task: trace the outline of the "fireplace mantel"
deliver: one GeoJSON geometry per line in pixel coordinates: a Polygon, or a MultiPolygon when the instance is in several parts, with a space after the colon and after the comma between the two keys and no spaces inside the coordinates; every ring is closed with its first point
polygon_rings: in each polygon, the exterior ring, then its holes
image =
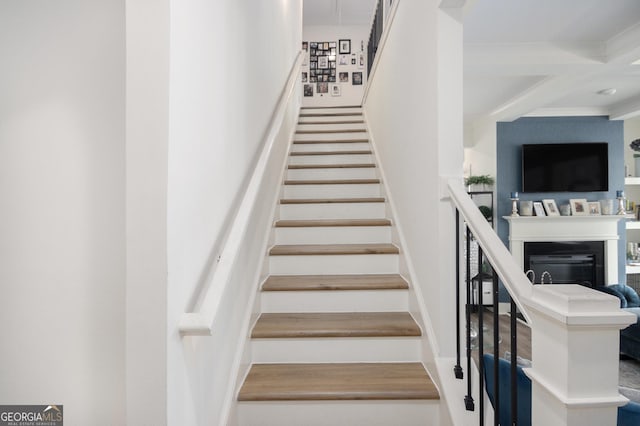
{"type": "Polygon", "coordinates": [[[502,216],[509,224],[509,244],[512,255],[521,268],[524,268],[524,243],[536,241],[603,241],[605,245],[605,284],[611,284],[618,283],[618,222],[625,217],[621,215],[600,215],[588,216],[502,216]]]}

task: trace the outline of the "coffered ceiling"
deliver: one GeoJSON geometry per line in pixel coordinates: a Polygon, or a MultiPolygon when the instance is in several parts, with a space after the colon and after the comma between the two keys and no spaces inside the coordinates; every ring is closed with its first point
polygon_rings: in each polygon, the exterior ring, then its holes
{"type": "MultiPolygon", "coordinates": [[[[640,0],[444,0],[448,6],[454,5],[463,7],[464,41],[464,117],[466,126],[480,125],[497,121],[509,121],[525,115],[608,115],[613,119],[623,119],[640,115],[640,0]],[[597,93],[607,89],[615,89],[615,93],[607,95],[597,93]]],[[[370,25],[376,0],[304,0],[304,25],[370,25]]]]}

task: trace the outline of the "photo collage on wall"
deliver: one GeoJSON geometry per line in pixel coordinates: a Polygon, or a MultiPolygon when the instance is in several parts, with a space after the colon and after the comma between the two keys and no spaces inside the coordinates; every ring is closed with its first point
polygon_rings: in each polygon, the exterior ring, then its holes
{"type": "Polygon", "coordinates": [[[329,94],[333,96],[342,96],[341,84],[348,84],[351,79],[351,85],[362,85],[363,72],[349,72],[343,70],[352,68],[357,62],[355,53],[351,54],[351,39],[340,39],[339,41],[307,42],[302,42],[302,49],[308,53],[303,63],[305,71],[302,72],[303,93],[305,97],[313,97],[315,92],[320,95],[329,94]],[[342,68],[343,71],[338,72],[338,68],[342,68]]]}

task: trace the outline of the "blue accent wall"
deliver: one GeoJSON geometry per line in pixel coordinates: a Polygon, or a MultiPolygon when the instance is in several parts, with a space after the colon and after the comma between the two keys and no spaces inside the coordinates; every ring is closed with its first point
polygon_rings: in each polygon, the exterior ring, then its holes
{"type": "MultiPolygon", "coordinates": [[[[624,138],[622,121],[610,121],[607,117],[557,117],[521,118],[512,122],[497,123],[497,171],[496,182],[497,216],[497,233],[508,248],[508,222],[501,217],[511,214],[511,202],[509,198],[511,191],[519,191],[521,200],[541,201],[543,199],[555,199],[558,206],[568,203],[570,198],[585,198],[590,201],[616,197],[616,190],[624,190],[624,138]],[[521,148],[522,144],[553,143],[570,143],[572,142],[606,142],[610,145],[608,150],[609,162],[609,192],[554,193],[522,193],[521,160],[521,148]]],[[[624,221],[620,221],[618,229],[620,240],[618,244],[619,254],[619,262],[618,273],[620,282],[626,282],[625,267],[625,257],[626,235],[624,221]]]]}

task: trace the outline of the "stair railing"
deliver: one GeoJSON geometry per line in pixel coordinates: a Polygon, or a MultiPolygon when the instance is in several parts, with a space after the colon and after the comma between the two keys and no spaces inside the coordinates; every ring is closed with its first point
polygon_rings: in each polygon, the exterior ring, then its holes
{"type": "Polygon", "coordinates": [[[564,426],[616,424],[617,407],[627,402],[618,392],[619,330],[635,322],[636,317],[620,310],[618,300],[603,293],[578,285],[532,285],[512,256],[465,190],[461,180],[451,180],[447,186],[452,204],[455,209],[456,267],[456,364],[453,368],[454,378],[467,380],[464,402],[468,411],[477,411],[479,424],[484,426],[485,416],[484,397],[485,393],[484,336],[484,314],[493,319],[493,358],[492,379],[494,386],[486,392],[492,395],[494,416],[493,425],[518,424],[517,345],[517,325],[520,317],[531,329],[532,366],[523,370],[531,380],[531,401],[532,425],[537,426],[564,426]],[[510,371],[509,375],[511,394],[509,400],[510,419],[500,419],[500,386],[500,371],[498,367],[500,339],[499,320],[499,280],[503,284],[508,296],[509,311],[510,371]],[[477,335],[478,403],[472,396],[473,379],[475,370],[472,364],[472,313],[477,308],[477,335]],[[491,279],[493,303],[488,313],[482,300],[483,264],[486,259],[493,272],[487,276],[491,279]],[[476,241],[478,248],[478,276],[471,277],[471,241],[476,241]],[[466,369],[462,365],[461,333],[464,333],[466,369]]]}
{"type": "MultiPolygon", "coordinates": [[[[528,317],[527,308],[519,302],[531,296],[531,286],[523,273],[517,266],[506,248],[475,204],[461,186],[450,185],[451,196],[456,210],[456,273],[458,285],[456,287],[456,363],[454,371],[456,379],[463,379],[465,375],[461,362],[460,336],[463,331],[466,351],[466,370],[467,392],[464,398],[465,408],[469,411],[475,411],[477,405],[480,425],[484,424],[485,414],[484,398],[485,388],[484,378],[485,368],[483,356],[485,352],[484,323],[486,313],[491,315],[493,323],[493,347],[494,367],[500,357],[499,302],[499,277],[505,277],[505,285],[508,294],[509,312],[510,361],[511,365],[510,380],[511,425],[517,424],[518,398],[516,382],[517,372],[517,317],[520,313],[524,318],[528,317]],[[473,394],[472,372],[473,331],[475,331],[475,344],[477,352],[478,384],[478,402],[474,401],[473,394]],[[492,305],[488,313],[485,307],[483,289],[483,278],[491,278],[492,305]],[[472,278],[472,241],[477,242],[477,275],[472,278]],[[472,319],[473,311],[477,311],[477,325],[474,330],[472,319]],[[484,272],[486,260],[494,273],[488,274],[484,272]],[[461,320],[460,309],[464,305],[464,325],[460,324],[461,320]],[[461,268],[461,258],[464,262],[461,268]]],[[[500,408],[500,369],[493,367],[493,378],[494,424],[498,425],[500,408]]]]}

